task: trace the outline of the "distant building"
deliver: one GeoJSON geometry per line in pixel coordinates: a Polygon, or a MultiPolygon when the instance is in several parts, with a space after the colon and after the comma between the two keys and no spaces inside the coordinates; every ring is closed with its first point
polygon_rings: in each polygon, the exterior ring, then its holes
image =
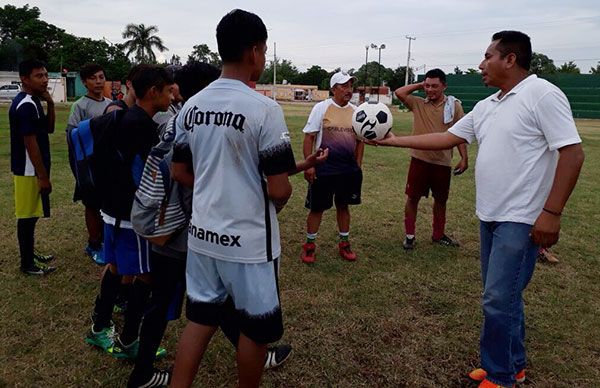
{"type": "Polygon", "coordinates": [[[369,102],[378,101],[383,103],[386,105],[392,105],[392,94],[389,87],[385,86],[376,87],[364,86],[359,86],[354,88],[353,95],[351,102],[356,105],[360,105],[366,101],[371,101],[369,102]]]}
{"type": "MultiPolygon", "coordinates": [[[[305,102],[314,101],[316,102],[326,100],[329,96],[329,90],[318,90],[318,86],[312,85],[276,84],[275,93],[276,100],[285,101],[292,101],[305,102]]],[[[258,84],[254,86],[256,91],[270,98],[273,98],[274,85],[270,84],[258,84]]]]}

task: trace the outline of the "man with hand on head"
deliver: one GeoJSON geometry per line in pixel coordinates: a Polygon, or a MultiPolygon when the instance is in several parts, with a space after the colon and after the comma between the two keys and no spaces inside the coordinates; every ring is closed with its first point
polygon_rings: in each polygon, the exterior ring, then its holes
{"type": "MultiPolygon", "coordinates": [[[[416,219],[419,201],[421,197],[427,197],[430,190],[434,199],[433,206],[432,241],[443,246],[460,246],[457,242],[445,234],[446,214],[446,204],[450,188],[452,156],[452,149],[435,151],[411,149],[411,159],[405,191],[407,196],[405,208],[405,228],[406,236],[403,243],[404,249],[413,249],[415,245],[416,219]]],[[[424,81],[419,83],[404,86],[396,90],[395,94],[413,114],[413,135],[444,132],[465,115],[459,100],[444,93],[447,87],[445,73],[439,69],[432,69],[426,73],[424,81]],[[411,94],[418,90],[424,90],[426,99],[411,94]]],[[[455,175],[462,174],[468,167],[468,157],[466,144],[457,145],[461,158],[455,169],[455,175]]]]}

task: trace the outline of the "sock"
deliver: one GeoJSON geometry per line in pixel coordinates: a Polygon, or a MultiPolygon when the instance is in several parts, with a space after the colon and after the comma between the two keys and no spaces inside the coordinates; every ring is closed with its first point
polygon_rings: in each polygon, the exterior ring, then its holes
{"type": "Polygon", "coordinates": [[[102,278],[100,288],[100,293],[96,300],[94,312],[96,316],[93,329],[96,333],[103,329],[110,326],[112,317],[112,312],[121,281],[121,276],[117,274],[113,274],[110,270],[106,270],[102,278]]]}
{"type": "Polygon", "coordinates": [[[416,220],[414,217],[410,217],[406,216],[404,221],[405,225],[405,232],[407,236],[412,236],[414,237],[416,230],[416,220]]]}
{"type": "Polygon", "coordinates": [[[151,286],[140,280],[136,279],[133,284],[131,290],[131,294],[128,303],[127,309],[124,315],[124,325],[120,338],[123,345],[128,345],[135,341],[138,337],[140,325],[142,319],[147,306],[151,291],[151,286]]]}
{"type": "Polygon", "coordinates": [[[27,270],[34,267],[34,238],[35,226],[38,218],[17,219],[17,235],[21,259],[21,270],[27,270]]]}
{"type": "Polygon", "coordinates": [[[124,305],[122,304],[127,303],[130,297],[132,288],[132,283],[121,283],[119,287],[119,289],[115,303],[119,305],[124,305]]]}
{"type": "Polygon", "coordinates": [[[344,242],[348,242],[349,240],[349,232],[339,232],[339,235],[340,241],[344,242]]]}
{"type": "Polygon", "coordinates": [[[314,243],[316,239],[317,235],[317,233],[308,233],[307,231],[306,238],[306,242],[309,243],[314,243]]]}
{"type": "Polygon", "coordinates": [[[434,216],[433,221],[432,227],[433,231],[432,235],[432,239],[436,241],[441,239],[444,235],[445,229],[445,225],[446,221],[445,216],[434,216]]]}

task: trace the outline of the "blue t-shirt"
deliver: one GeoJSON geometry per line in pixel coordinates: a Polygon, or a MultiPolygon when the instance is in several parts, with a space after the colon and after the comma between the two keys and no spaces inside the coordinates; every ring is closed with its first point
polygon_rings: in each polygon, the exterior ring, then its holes
{"type": "Polygon", "coordinates": [[[48,130],[48,122],[39,98],[21,91],[15,98],[12,103],[9,112],[10,131],[11,141],[11,170],[14,175],[23,176],[35,176],[36,172],[24,144],[24,136],[35,135],[45,168],[49,172],[51,163],[48,130]]]}

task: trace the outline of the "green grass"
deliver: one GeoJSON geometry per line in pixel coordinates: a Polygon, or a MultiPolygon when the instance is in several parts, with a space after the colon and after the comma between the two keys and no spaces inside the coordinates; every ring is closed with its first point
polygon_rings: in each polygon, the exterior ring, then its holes
{"type": "MultiPolygon", "coordinates": [[[[417,223],[418,245],[414,252],[404,253],[400,243],[403,231],[404,187],[409,159],[407,150],[367,147],[364,160],[363,204],[352,208],[351,239],[360,259],[355,263],[345,263],[337,256],[335,215],[326,211],[318,239],[318,263],[309,267],[299,262],[300,246],[304,238],[306,185],[301,174],[293,177],[294,195],[280,216],[283,252],[280,283],[286,331],[283,340],[294,345],[294,355],[282,369],[265,373],[263,383],[267,387],[325,386],[348,387],[449,387],[476,386],[468,382],[464,373],[478,365],[478,340],[481,317],[479,303],[481,289],[478,259],[478,222],[474,214],[474,167],[476,148],[470,147],[470,169],[453,180],[448,209],[448,232],[463,244],[460,249],[448,249],[430,245],[431,199],[422,200],[417,223]]],[[[58,108],[57,131],[52,137],[52,218],[38,222],[37,247],[57,255],[58,272],[44,279],[25,277],[19,273],[9,155],[9,141],[6,105],[0,109],[0,327],[0,386],[42,387],[47,386],[124,386],[132,365],[109,358],[82,342],[90,323],[89,317],[99,283],[100,269],[82,254],[86,239],[82,206],[71,202],[73,182],[67,163],[64,130],[67,107],[58,108]]],[[[554,250],[562,260],[557,266],[539,265],[525,295],[528,333],[529,381],[539,387],[600,387],[600,276],[598,236],[600,229],[600,121],[589,120],[577,121],[587,157],[580,181],[564,213],[561,240],[554,250]]],[[[196,386],[233,386],[236,380],[234,352],[220,334],[211,344],[196,380],[196,386]]],[[[311,107],[286,104],[285,111],[297,159],[301,156],[302,130],[311,107]]],[[[184,321],[169,325],[164,344],[171,354],[157,365],[165,368],[173,362],[177,339],[184,321]]],[[[412,122],[410,114],[395,112],[395,133],[408,133],[412,122]]]]}

